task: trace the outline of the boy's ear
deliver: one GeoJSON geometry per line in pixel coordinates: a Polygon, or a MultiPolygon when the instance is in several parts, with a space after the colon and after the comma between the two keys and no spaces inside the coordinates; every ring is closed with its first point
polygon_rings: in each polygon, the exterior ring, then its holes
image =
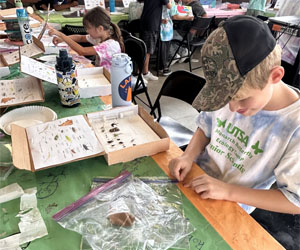
{"type": "Polygon", "coordinates": [[[273,84],[280,82],[283,77],[285,72],[283,67],[281,66],[275,66],[271,71],[270,75],[269,76],[269,82],[271,83],[275,83],[273,84]]]}

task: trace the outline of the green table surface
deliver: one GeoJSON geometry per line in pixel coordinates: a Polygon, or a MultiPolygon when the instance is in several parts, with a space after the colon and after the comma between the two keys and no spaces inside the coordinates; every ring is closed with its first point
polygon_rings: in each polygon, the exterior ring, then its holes
{"type": "MultiPolygon", "coordinates": [[[[50,14],[49,19],[49,23],[57,23],[63,25],[61,26],[65,26],[67,24],[78,26],[82,26],[82,17],[77,17],[67,18],[63,16],[63,12],[66,12],[64,11],[55,11],[55,12],[50,14]]],[[[111,21],[116,24],[121,20],[128,20],[128,14],[121,14],[119,15],[111,15],[111,21]]],[[[44,13],[40,13],[42,12],[38,11],[35,13],[45,20],[47,15],[44,13]]]]}
{"type": "MultiPolygon", "coordinates": [[[[24,189],[37,187],[37,192],[38,206],[47,227],[48,235],[41,238],[37,239],[26,245],[26,249],[31,250],[79,250],[81,245],[82,237],[77,233],[63,228],[51,218],[57,212],[86,194],[90,191],[92,179],[97,176],[102,176],[113,177],[125,170],[130,171],[135,176],[140,177],[165,176],[165,174],[157,164],[151,157],[143,157],[127,163],[122,163],[108,166],[103,156],[101,156],[35,172],[15,169],[13,171],[6,180],[0,182],[0,188],[16,182],[24,189]]],[[[190,202],[183,194],[183,203],[185,215],[197,230],[189,236],[190,249],[225,250],[231,248],[190,202]]],[[[40,104],[49,107],[57,112],[58,118],[91,112],[104,109],[104,104],[99,98],[81,99],[81,106],[74,108],[65,108],[60,105],[57,86],[49,83],[43,82],[45,93],[45,103],[40,104]]],[[[18,224],[19,220],[16,215],[19,211],[19,206],[20,198],[0,204],[0,239],[19,232],[18,224]]],[[[13,73],[5,79],[15,77],[22,77],[22,75],[18,70],[18,66],[14,66],[11,70],[13,73]]],[[[6,136],[0,140],[10,142],[10,137],[6,136]]]]}

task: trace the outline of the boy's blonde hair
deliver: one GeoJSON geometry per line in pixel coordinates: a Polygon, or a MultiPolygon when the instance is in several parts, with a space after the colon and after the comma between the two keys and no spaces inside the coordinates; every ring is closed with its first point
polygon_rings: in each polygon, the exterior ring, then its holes
{"type": "Polygon", "coordinates": [[[266,58],[250,71],[246,74],[246,77],[244,82],[240,90],[239,91],[245,87],[247,88],[262,89],[266,86],[271,70],[276,66],[280,66],[281,64],[281,47],[277,44],[273,50],[266,58]]]}

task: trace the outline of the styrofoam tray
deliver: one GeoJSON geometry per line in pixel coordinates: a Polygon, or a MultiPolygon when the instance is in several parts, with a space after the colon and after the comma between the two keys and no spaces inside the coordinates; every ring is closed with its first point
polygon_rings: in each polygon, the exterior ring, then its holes
{"type": "Polygon", "coordinates": [[[10,135],[11,133],[11,124],[15,124],[21,126],[25,128],[34,125],[50,121],[56,120],[57,118],[57,114],[51,109],[47,107],[41,106],[27,106],[21,108],[15,109],[3,115],[0,119],[0,129],[2,129],[6,134],[10,135]]]}

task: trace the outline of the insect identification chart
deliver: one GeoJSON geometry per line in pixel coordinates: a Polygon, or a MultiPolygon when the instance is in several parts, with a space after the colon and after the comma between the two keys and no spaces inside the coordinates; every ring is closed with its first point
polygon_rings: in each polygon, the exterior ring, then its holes
{"type": "Polygon", "coordinates": [[[35,169],[40,169],[42,168],[69,162],[77,159],[97,155],[104,150],[98,141],[96,136],[92,129],[88,124],[84,117],[85,116],[73,116],[64,118],[54,121],[33,126],[26,129],[27,135],[35,169]]]}
{"type": "Polygon", "coordinates": [[[21,71],[25,73],[36,77],[45,81],[46,81],[57,84],[56,71],[54,67],[53,67],[37,61],[28,57],[22,55],[21,58],[21,71]]]}
{"type": "Polygon", "coordinates": [[[38,100],[42,100],[42,96],[41,89],[39,82],[36,78],[32,77],[28,77],[19,79],[11,80],[0,80],[0,107],[2,106],[13,105],[24,103],[26,103],[38,100]]]}

